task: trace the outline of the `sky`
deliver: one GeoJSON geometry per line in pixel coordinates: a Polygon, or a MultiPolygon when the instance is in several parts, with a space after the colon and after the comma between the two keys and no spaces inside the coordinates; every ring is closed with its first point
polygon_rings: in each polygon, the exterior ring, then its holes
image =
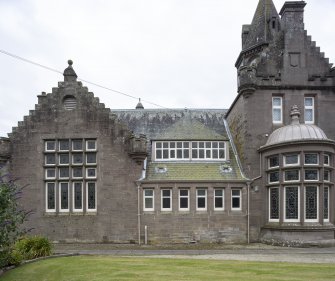
{"type": "MultiPolygon", "coordinates": [[[[259,0],[242,0],[238,1],[218,0],[66,0],[0,0],[0,50],[26,59],[62,72],[67,66],[68,59],[73,60],[73,67],[79,78],[136,97],[129,98],[85,82],[83,83],[110,109],[134,109],[137,103],[137,98],[141,98],[145,108],[158,108],[146,101],[168,108],[229,108],[237,94],[237,86],[235,62],[241,49],[241,24],[250,24],[259,0]]],[[[50,93],[53,87],[57,87],[58,81],[63,81],[63,75],[14,58],[0,52],[0,136],[5,137],[17,123],[35,107],[37,96],[42,92],[50,93]]],[[[333,20],[335,11],[335,0],[306,0],[305,15],[305,28],[332,63],[335,63],[335,33],[333,20]]],[[[284,4],[285,0],[273,0],[278,12],[284,4]]]]}

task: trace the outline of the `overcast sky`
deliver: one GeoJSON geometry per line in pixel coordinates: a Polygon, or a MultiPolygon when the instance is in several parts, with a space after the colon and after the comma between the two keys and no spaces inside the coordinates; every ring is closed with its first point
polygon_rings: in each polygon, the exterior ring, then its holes
{"type": "MultiPolygon", "coordinates": [[[[141,98],[168,108],[229,108],[236,95],[236,70],[234,65],[240,51],[242,24],[250,24],[259,0],[242,0],[238,1],[218,0],[88,0],[0,0],[0,49],[46,66],[62,71],[67,67],[67,60],[72,58],[74,69],[80,78],[141,98]]],[[[37,95],[44,91],[48,93],[63,79],[62,75],[21,61],[0,53],[1,74],[0,79],[0,136],[5,136],[37,103],[37,95]]],[[[305,28],[331,62],[335,63],[335,37],[334,24],[335,0],[306,0],[305,17],[305,28]]],[[[84,83],[110,109],[127,109],[136,107],[136,100],[84,83]]],[[[273,0],[279,12],[285,1],[273,0]]],[[[143,102],[145,109],[154,107],[143,102]]]]}

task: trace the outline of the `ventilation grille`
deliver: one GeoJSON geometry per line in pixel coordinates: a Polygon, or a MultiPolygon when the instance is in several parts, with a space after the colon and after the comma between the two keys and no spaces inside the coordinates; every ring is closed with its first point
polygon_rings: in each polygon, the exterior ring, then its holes
{"type": "Polygon", "coordinates": [[[68,110],[72,110],[76,108],[77,102],[75,98],[76,97],[70,96],[72,97],[65,97],[63,102],[64,106],[65,109],[68,110]]]}

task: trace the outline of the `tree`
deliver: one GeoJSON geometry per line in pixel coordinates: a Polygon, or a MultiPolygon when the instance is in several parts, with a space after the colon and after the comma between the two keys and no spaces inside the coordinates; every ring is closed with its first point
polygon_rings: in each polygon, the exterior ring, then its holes
{"type": "Polygon", "coordinates": [[[22,188],[18,187],[15,182],[15,180],[11,179],[9,175],[5,175],[0,177],[0,251],[4,250],[10,247],[17,239],[21,235],[26,231],[20,228],[21,224],[25,221],[26,218],[29,213],[19,208],[18,201],[22,192],[22,188]]]}

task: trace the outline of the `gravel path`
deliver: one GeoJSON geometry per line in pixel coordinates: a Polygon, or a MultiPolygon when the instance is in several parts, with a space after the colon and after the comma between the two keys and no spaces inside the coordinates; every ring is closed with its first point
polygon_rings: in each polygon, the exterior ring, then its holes
{"type": "Polygon", "coordinates": [[[255,261],[274,262],[318,263],[335,263],[335,247],[329,248],[287,248],[270,246],[261,244],[243,245],[218,246],[208,245],[184,246],[163,246],[159,247],[149,246],[124,245],[102,244],[59,244],[55,246],[55,252],[67,254],[74,253],[92,255],[134,256],[168,258],[183,258],[202,259],[225,260],[255,261]]]}

